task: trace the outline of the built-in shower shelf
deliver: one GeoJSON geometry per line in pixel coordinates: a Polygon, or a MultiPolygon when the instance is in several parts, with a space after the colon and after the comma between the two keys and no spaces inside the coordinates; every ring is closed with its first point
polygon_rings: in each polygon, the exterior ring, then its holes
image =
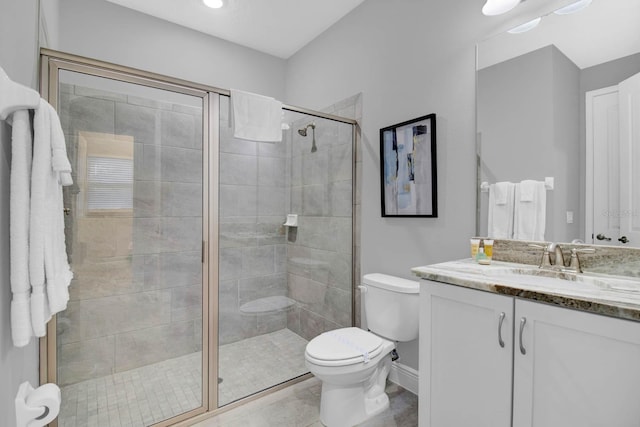
{"type": "Polygon", "coordinates": [[[287,310],[295,305],[296,301],[285,296],[270,296],[250,301],[240,306],[240,312],[243,314],[265,314],[279,312],[287,310]]]}
{"type": "Polygon", "coordinates": [[[310,268],[321,268],[326,267],[329,265],[325,262],[313,259],[300,257],[294,257],[289,259],[290,263],[299,265],[300,266],[310,268]]]}

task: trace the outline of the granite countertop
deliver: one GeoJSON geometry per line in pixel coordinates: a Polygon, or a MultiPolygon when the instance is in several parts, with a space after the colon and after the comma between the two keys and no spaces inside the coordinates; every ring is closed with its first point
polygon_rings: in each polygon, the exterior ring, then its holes
{"type": "Polygon", "coordinates": [[[566,272],[543,270],[531,265],[496,261],[487,266],[477,264],[471,258],[412,268],[412,272],[419,278],[506,295],[629,320],[640,321],[640,280],[634,278],[592,273],[579,274],[566,272]]]}

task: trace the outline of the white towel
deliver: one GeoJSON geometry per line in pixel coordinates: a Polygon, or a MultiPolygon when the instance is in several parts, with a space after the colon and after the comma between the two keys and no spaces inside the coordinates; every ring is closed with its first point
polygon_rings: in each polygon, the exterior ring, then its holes
{"type": "Polygon", "coordinates": [[[524,180],[520,182],[520,193],[519,202],[530,202],[534,201],[536,189],[539,183],[539,182],[532,180],[524,180]]]}
{"type": "Polygon", "coordinates": [[[515,196],[516,199],[514,217],[514,239],[523,240],[544,241],[544,237],[546,222],[546,188],[544,182],[534,181],[524,181],[516,185],[515,196]],[[529,196],[528,192],[532,193],[531,201],[526,201],[529,196]]]}
{"type": "Polygon", "coordinates": [[[495,201],[495,205],[506,205],[509,195],[513,193],[514,188],[514,184],[510,182],[498,182],[489,188],[492,189],[494,193],[495,201]]]}
{"type": "Polygon", "coordinates": [[[64,226],[62,192],[62,183],[70,183],[70,176],[62,132],[58,133],[59,120],[55,111],[46,101],[42,100],[34,118],[34,141],[31,186],[30,251],[29,269],[32,288],[31,309],[33,330],[36,336],[43,336],[46,332],[46,324],[53,314],[65,309],[68,298],[68,288],[72,275],[67,260],[64,241],[64,226]],[[56,166],[58,170],[54,170],[54,158],[56,166]],[[62,138],[61,142],[55,138],[62,138]]]}
{"type": "Polygon", "coordinates": [[[237,138],[255,141],[274,142],[280,142],[282,139],[281,119],[282,115],[282,103],[272,98],[242,91],[231,89],[231,122],[233,123],[234,137],[237,138]]]}
{"type": "Polygon", "coordinates": [[[29,113],[26,109],[13,113],[12,145],[10,188],[10,277],[12,294],[11,311],[11,328],[13,344],[17,347],[22,347],[27,345],[33,335],[30,310],[30,298],[31,288],[29,280],[29,232],[30,190],[29,186],[31,173],[32,141],[29,113]]]}
{"type": "Polygon", "coordinates": [[[514,217],[514,198],[515,184],[508,182],[500,182],[495,184],[491,184],[489,188],[488,223],[488,236],[497,239],[510,239],[513,237],[514,217]]]}
{"type": "Polygon", "coordinates": [[[29,248],[29,271],[32,288],[31,305],[32,324],[35,336],[40,337],[46,335],[46,324],[51,317],[45,292],[44,254],[45,250],[45,234],[49,228],[47,210],[47,201],[48,181],[53,172],[51,166],[51,155],[49,113],[47,107],[41,102],[39,109],[34,112],[34,140],[31,185],[31,205],[29,248]]]}
{"type": "Polygon", "coordinates": [[[67,156],[65,139],[59,118],[54,108],[47,103],[50,115],[52,160],[53,171],[57,173],[58,185],[56,186],[57,196],[52,200],[55,205],[52,210],[54,227],[52,231],[53,239],[51,243],[54,279],[57,287],[55,292],[51,292],[48,285],[48,292],[49,304],[52,314],[65,310],[69,299],[68,288],[73,277],[67,258],[65,239],[64,208],[62,186],[68,186],[73,184],[71,166],[67,156]]]}
{"type": "Polygon", "coordinates": [[[73,184],[71,174],[72,170],[67,155],[65,138],[59,118],[54,108],[47,104],[49,106],[51,134],[52,166],[54,171],[59,172],[59,183],[63,186],[68,186],[73,184]]]}

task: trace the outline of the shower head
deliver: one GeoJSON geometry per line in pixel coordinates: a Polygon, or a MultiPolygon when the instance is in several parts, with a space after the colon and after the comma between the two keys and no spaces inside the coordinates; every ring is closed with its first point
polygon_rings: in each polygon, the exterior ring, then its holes
{"type": "Polygon", "coordinates": [[[316,126],[315,123],[311,123],[300,129],[298,129],[298,132],[301,136],[306,137],[308,128],[312,128],[312,142],[311,153],[313,153],[317,151],[317,149],[315,137],[315,130],[316,126]]]}
{"type": "Polygon", "coordinates": [[[313,131],[315,128],[315,124],[313,123],[311,123],[300,129],[298,129],[298,132],[301,136],[306,137],[307,135],[307,130],[310,126],[311,127],[313,131]]]}

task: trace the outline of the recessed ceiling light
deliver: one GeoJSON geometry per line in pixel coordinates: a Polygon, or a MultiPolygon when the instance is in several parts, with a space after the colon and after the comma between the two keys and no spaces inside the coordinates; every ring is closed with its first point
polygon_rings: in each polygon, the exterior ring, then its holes
{"type": "Polygon", "coordinates": [[[487,0],[485,4],[482,9],[482,14],[489,16],[499,15],[507,12],[515,7],[519,4],[521,0],[487,0]]]}
{"type": "Polygon", "coordinates": [[[579,11],[585,8],[591,4],[592,0],[579,0],[559,9],[555,10],[554,13],[558,15],[564,15],[574,13],[579,11]]]}
{"type": "Polygon", "coordinates": [[[203,0],[203,3],[207,6],[211,8],[217,9],[223,7],[224,3],[223,0],[203,0]]]}
{"type": "Polygon", "coordinates": [[[539,17],[520,25],[513,28],[507,31],[508,33],[515,34],[523,33],[531,30],[537,26],[540,22],[541,21],[541,17],[539,17]]]}

